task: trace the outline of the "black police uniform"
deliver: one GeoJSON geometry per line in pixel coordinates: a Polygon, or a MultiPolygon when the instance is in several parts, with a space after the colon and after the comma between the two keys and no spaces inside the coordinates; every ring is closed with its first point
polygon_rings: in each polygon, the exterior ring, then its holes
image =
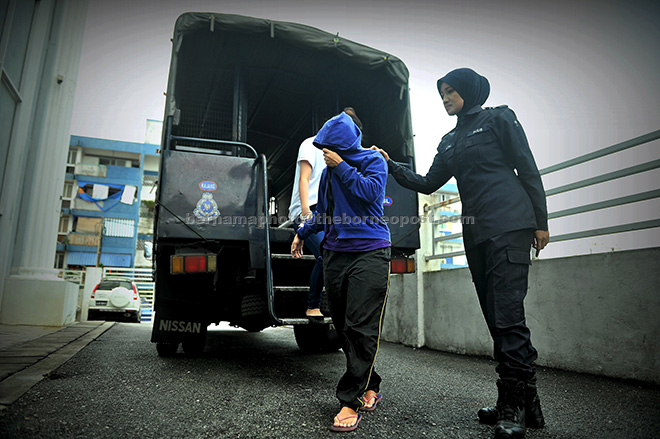
{"type": "Polygon", "coordinates": [[[425,177],[389,159],[389,170],[400,185],[418,192],[430,194],[445,184],[452,176],[456,178],[463,208],[463,239],[469,266],[478,295],[483,314],[494,341],[494,354],[500,376],[514,376],[522,380],[534,374],[534,361],[538,356],[530,340],[530,332],[525,323],[523,301],[526,294],[530,252],[535,230],[548,230],[546,200],[541,178],[523,130],[513,111],[506,106],[483,109],[476,105],[460,117],[456,127],[442,138],[432,165],[425,177]]]}

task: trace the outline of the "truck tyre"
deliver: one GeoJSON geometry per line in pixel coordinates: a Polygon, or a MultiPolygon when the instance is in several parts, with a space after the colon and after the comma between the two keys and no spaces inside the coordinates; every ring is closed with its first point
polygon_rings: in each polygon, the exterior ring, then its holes
{"type": "Polygon", "coordinates": [[[327,324],[324,325],[312,324],[307,325],[298,325],[294,326],[294,333],[297,344],[300,349],[305,352],[332,352],[341,349],[341,341],[333,325],[327,324]]]}
{"type": "Polygon", "coordinates": [[[159,356],[164,357],[170,357],[175,355],[178,349],[178,343],[173,343],[157,342],[156,345],[156,349],[159,356]]]}
{"type": "Polygon", "coordinates": [[[253,294],[254,295],[247,295],[242,298],[241,305],[241,314],[243,317],[259,315],[266,314],[267,310],[267,300],[265,296],[253,294]]]}
{"type": "Polygon", "coordinates": [[[258,295],[252,294],[243,297],[241,303],[241,315],[242,317],[239,326],[245,329],[249,332],[259,332],[268,326],[267,314],[268,306],[266,297],[263,295],[258,295]]]}

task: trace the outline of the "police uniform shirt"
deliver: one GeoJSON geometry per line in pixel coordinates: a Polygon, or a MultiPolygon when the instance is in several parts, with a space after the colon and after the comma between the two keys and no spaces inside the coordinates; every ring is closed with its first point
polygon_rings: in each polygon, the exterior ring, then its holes
{"type": "Polygon", "coordinates": [[[530,149],[524,132],[513,111],[506,106],[487,108],[476,106],[459,119],[456,127],[442,138],[432,165],[425,177],[389,159],[389,171],[402,186],[422,193],[431,194],[445,184],[452,176],[456,178],[463,209],[463,237],[466,250],[492,237],[505,232],[524,229],[548,230],[545,194],[539,172],[530,149]]]}

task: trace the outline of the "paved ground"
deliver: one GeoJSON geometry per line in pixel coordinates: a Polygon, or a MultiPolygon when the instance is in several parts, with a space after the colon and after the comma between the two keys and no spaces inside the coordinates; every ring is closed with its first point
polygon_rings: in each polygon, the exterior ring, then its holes
{"type": "Polygon", "coordinates": [[[113,323],[92,321],[81,323],[76,323],[63,328],[42,326],[0,325],[0,410],[15,401],[36,384],[46,375],[66,362],[81,349],[112,326],[113,323]]]}
{"type": "MultiPolygon", "coordinates": [[[[275,328],[256,333],[224,327],[211,330],[205,351],[199,358],[189,358],[180,353],[173,358],[159,358],[149,340],[150,324],[117,323],[103,333],[0,412],[0,438],[7,438],[245,438],[337,438],[327,428],[337,408],[333,389],[345,363],[341,353],[305,355],[296,348],[291,328],[275,328]]],[[[384,381],[382,389],[385,397],[375,412],[366,414],[357,431],[348,436],[356,438],[490,438],[492,429],[477,422],[475,413],[477,408],[495,400],[493,363],[490,359],[461,356],[383,342],[377,364],[384,381]]],[[[539,430],[528,430],[527,439],[567,438],[660,438],[660,392],[657,387],[594,376],[542,368],[539,372],[539,385],[548,426],[539,430]]],[[[88,332],[102,331],[103,324],[88,332]]]]}

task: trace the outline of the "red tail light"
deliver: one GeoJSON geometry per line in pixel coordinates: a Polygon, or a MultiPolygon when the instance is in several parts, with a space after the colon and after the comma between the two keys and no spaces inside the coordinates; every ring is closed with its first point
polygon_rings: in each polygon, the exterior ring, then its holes
{"type": "Polygon", "coordinates": [[[99,287],[100,283],[96,285],[93,290],[91,294],[91,295],[92,300],[95,296],[95,293],[96,291],[99,287]]]}
{"type": "Polygon", "coordinates": [[[200,254],[198,255],[175,255],[171,256],[171,263],[170,270],[171,274],[202,273],[212,273],[217,271],[217,257],[213,254],[200,254]]]}
{"type": "Polygon", "coordinates": [[[391,273],[395,274],[406,273],[415,273],[415,263],[414,259],[410,258],[411,259],[407,258],[391,258],[391,273]]]}
{"type": "Polygon", "coordinates": [[[133,285],[133,288],[132,286],[134,293],[134,300],[138,300],[138,294],[137,289],[135,285],[133,285]]]}
{"type": "Polygon", "coordinates": [[[190,273],[198,273],[207,271],[206,266],[206,262],[207,260],[205,255],[200,256],[186,256],[184,259],[184,266],[185,272],[190,273]]]}

